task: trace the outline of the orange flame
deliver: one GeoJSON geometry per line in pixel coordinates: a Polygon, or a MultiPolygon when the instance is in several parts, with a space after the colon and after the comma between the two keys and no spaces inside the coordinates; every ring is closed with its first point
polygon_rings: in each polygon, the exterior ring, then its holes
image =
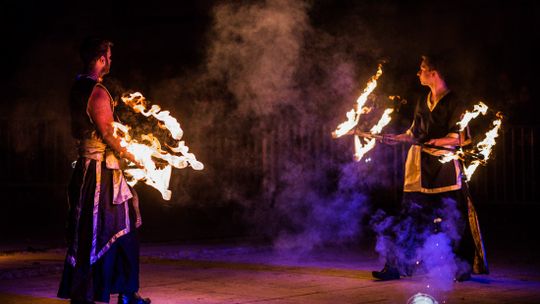
{"type": "MultiPolygon", "coordinates": [[[[360,161],[365,154],[374,148],[376,141],[375,139],[369,139],[366,144],[363,145],[358,135],[355,135],[355,152],[354,157],[355,161],[360,161]]],[[[389,115],[393,112],[393,108],[387,108],[384,112],[377,124],[372,127],[370,131],[373,134],[377,134],[381,133],[383,128],[391,121],[391,116],[389,115]]]]}
{"type": "Polygon", "coordinates": [[[498,119],[494,120],[492,124],[493,124],[493,128],[488,131],[484,139],[475,146],[478,148],[478,153],[482,155],[483,159],[482,161],[478,160],[473,160],[470,165],[464,168],[464,172],[468,179],[470,180],[476,169],[480,164],[484,163],[488,160],[493,148],[496,143],[495,139],[498,137],[498,134],[502,124],[501,114],[497,113],[498,119]]]}
{"type": "Polygon", "coordinates": [[[342,136],[346,134],[350,131],[358,124],[360,115],[365,113],[364,105],[368,97],[373,91],[377,86],[377,82],[378,78],[382,75],[382,64],[379,64],[376,74],[369,80],[362,94],[358,98],[356,102],[356,107],[352,109],[346,114],[347,120],[339,125],[333,133],[336,138],[342,136]]]}
{"type": "MultiPolygon", "coordinates": [[[[493,128],[486,132],[484,140],[478,143],[474,149],[474,153],[481,155],[482,159],[473,159],[470,164],[464,166],[464,173],[467,179],[470,180],[472,176],[478,167],[478,166],[486,163],[492,151],[493,147],[496,143],[496,139],[502,124],[502,115],[499,111],[496,115],[497,119],[492,122],[493,128]]],[[[474,108],[472,112],[466,111],[461,120],[457,123],[460,127],[460,130],[464,130],[472,119],[476,118],[480,114],[485,115],[489,107],[480,101],[474,108]]],[[[464,160],[466,154],[462,151],[458,151],[456,152],[443,155],[439,160],[444,163],[453,160],[459,159],[464,160]]]]}
{"type": "Polygon", "coordinates": [[[463,115],[462,119],[456,124],[460,127],[460,131],[463,131],[467,126],[471,120],[475,118],[480,114],[484,115],[487,113],[488,107],[487,105],[480,101],[478,104],[474,105],[473,110],[472,112],[466,111],[463,115]]]}
{"type": "MultiPolygon", "coordinates": [[[[205,166],[198,161],[193,153],[189,153],[189,148],[185,145],[184,141],[179,141],[177,147],[168,147],[174,152],[181,155],[172,154],[167,152],[162,149],[159,140],[151,134],[146,134],[141,136],[141,142],[132,139],[129,133],[130,127],[117,122],[113,122],[114,136],[120,139],[120,144],[128,150],[143,167],[142,169],[138,168],[131,168],[124,170],[129,179],[128,183],[133,187],[138,181],[142,181],[160,191],[164,200],[170,200],[172,193],[168,188],[171,175],[172,167],[181,169],[190,166],[195,170],[202,170],[205,166]],[[162,168],[157,167],[153,159],[158,159],[163,161],[167,164],[162,168]]],[[[160,107],[156,105],[152,106],[150,110],[146,110],[146,102],[144,96],[139,92],[131,94],[129,97],[122,97],[123,102],[134,109],[135,112],[143,114],[147,117],[151,115],[163,123],[165,128],[169,131],[172,137],[177,140],[181,139],[183,132],[177,120],[170,115],[168,111],[161,111],[160,107]]]]}

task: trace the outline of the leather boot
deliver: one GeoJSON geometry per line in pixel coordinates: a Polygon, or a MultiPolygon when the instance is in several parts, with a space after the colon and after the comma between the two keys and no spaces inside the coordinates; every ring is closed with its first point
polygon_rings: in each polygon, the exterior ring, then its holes
{"type": "Polygon", "coordinates": [[[382,270],[380,271],[372,271],[372,276],[377,279],[382,281],[395,280],[400,279],[400,274],[397,268],[394,267],[387,264],[386,264],[382,270]]]}
{"type": "Polygon", "coordinates": [[[151,300],[148,298],[143,298],[137,293],[132,293],[130,294],[119,294],[118,301],[119,304],[150,304],[151,300]]]}

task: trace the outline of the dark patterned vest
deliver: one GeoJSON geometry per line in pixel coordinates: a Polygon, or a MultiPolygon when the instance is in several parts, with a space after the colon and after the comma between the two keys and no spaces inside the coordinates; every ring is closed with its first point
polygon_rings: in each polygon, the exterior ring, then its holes
{"type": "Polygon", "coordinates": [[[82,140],[91,138],[95,128],[90,119],[87,113],[87,107],[89,98],[97,82],[96,80],[91,78],[86,75],[79,75],[76,79],[71,89],[69,102],[71,118],[71,129],[73,137],[78,140],[82,140]]]}

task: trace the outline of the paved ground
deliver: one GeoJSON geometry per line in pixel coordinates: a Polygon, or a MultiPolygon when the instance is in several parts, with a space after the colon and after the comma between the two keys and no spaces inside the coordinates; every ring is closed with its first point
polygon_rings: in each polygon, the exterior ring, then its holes
{"type": "MultiPolygon", "coordinates": [[[[293,255],[276,252],[266,246],[237,243],[192,245],[182,244],[143,244],[141,267],[141,294],[152,298],[153,303],[371,303],[406,303],[411,296],[420,292],[431,294],[441,303],[540,303],[540,272],[536,264],[514,262],[508,263],[508,259],[503,256],[492,259],[491,264],[492,273],[487,276],[475,276],[471,281],[460,283],[451,283],[446,291],[440,286],[434,286],[428,277],[424,275],[388,282],[378,282],[371,280],[370,271],[381,266],[374,255],[350,249],[329,249],[309,254],[293,255]]],[[[0,303],[67,303],[54,297],[60,276],[64,249],[52,249],[41,252],[15,251],[0,254],[0,303]]]]}

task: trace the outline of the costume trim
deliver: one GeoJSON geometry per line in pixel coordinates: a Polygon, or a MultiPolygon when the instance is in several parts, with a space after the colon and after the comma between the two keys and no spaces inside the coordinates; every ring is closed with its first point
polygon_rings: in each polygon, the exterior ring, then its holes
{"type": "MultiPolygon", "coordinates": [[[[90,163],[90,159],[85,159],[82,182],[79,191],[79,198],[76,205],[76,220],[73,244],[72,253],[73,254],[69,254],[67,258],[70,264],[74,267],[76,266],[76,260],[78,245],[78,234],[80,219],[81,211],[82,191],[85,184],[87,172],[88,172],[88,168],[90,163]]],[[[68,199],[70,206],[73,206],[69,200],[69,194],[68,199]]]]}
{"type": "Polygon", "coordinates": [[[404,192],[419,192],[423,193],[432,194],[462,189],[461,188],[462,185],[460,175],[459,162],[453,159],[455,171],[456,177],[456,184],[453,185],[435,188],[428,188],[422,187],[421,178],[421,156],[422,148],[419,146],[411,146],[408,153],[405,166],[404,192]]]}

